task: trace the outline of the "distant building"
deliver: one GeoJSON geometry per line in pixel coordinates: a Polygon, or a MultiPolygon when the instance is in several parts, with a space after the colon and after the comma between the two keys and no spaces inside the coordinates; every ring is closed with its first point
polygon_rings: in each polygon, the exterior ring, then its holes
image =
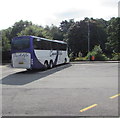
{"type": "Polygon", "coordinates": [[[118,3],[118,17],[120,17],[120,0],[118,3]]]}

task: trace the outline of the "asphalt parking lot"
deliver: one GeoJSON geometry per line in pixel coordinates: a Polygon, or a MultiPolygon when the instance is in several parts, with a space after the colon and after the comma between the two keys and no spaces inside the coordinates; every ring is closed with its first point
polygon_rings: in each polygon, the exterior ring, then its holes
{"type": "Polygon", "coordinates": [[[5,116],[107,116],[119,116],[118,104],[119,100],[118,100],[120,95],[118,91],[118,63],[114,63],[110,62],[111,63],[99,62],[75,62],[77,63],[72,63],[64,65],[59,66],[55,68],[44,71],[27,71],[23,69],[15,69],[10,67],[10,65],[2,66],[2,79],[1,77],[2,85],[2,115],[5,116]]]}

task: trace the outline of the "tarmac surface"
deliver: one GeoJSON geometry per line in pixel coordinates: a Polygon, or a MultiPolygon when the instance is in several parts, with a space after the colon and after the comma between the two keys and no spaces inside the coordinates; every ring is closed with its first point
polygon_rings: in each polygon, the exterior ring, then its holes
{"type": "Polygon", "coordinates": [[[120,96],[118,90],[118,63],[114,62],[75,62],[72,63],[55,67],[55,68],[44,71],[27,71],[24,69],[18,69],[12,68],[8,65],[1,66],[2,70],[2,76],[1,80],[2,88],[2,115],[5,116],[84,116],[82,117],[89,116],[93,116],[100,117],[104,116],[108,117],[113,116],[117,117],[119,115],[118,104],[120,96]]]}

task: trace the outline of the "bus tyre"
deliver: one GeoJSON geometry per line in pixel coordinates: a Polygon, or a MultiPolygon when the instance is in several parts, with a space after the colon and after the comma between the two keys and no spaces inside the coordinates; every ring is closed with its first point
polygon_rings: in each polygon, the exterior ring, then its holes
{"type": "Polygon", "coordinates": [[[67,63],[67,59],[65,57],[64,63],[66,64],[67,63]]]}
{"type": "Polygon", "coordinates": [[[53,61],[50,61],[49,66],[50,69],[53,68],[53,61]]]}
{"type": "Polygon", "coordinates": [[[27,69],[27,71],[32,71],[32,69],[27,69]]]}
{"type": "Polygon", "coordinates": [[[48,69],[48,62],[46,60],[44,64],[45,70],[48,69]]]}

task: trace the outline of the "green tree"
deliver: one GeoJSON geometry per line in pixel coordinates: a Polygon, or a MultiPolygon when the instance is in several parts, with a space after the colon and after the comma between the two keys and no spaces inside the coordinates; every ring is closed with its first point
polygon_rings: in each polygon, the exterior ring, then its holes
{"type": "Polygon", "coordinates": [[[74,19],[70,19],[69,21],[66,20],[61,22],[59,28],[61,31],[63,35],[63,39],[64,41],[68,41],[68,34],[70,27],[74,25],[75,24],[74,19]]]}
{"type": "Polygon", "coordinates": [[[10,42],[10,38],[11,30],[13,29],[9,28],[5,30],[3,30],[1,31],[2,37],[2,51],[10,51],[11,47],[10,42]]]}
{"type": "Polygon", "coordinates": [[[31,35],[41,37],[46,37],[43,35],[45,35],[43,27],[35,25],[32,25],[27,27],[19,33],[18,32],[18,36],[27,35],[31,35]]]}
{"type": "Polygon", "coordinates": [[[75,53],[76,56],[80,51],[85,54],[85,53],[87,49],[87,26],[85,22],[83,21],[79,21],[81,22],[77,22],[69,28],[68,35],[68,44],[71,52],[75,53]]]}
{"type": "Polygon", "coordinates": [[[60,24],[60,28],[62,32],[67,33],[70,27],[75,23],[74,20],[75,19],[71,19],[68,21],[66,20],[61,22],[60,24]]]}
{"type": "Polygon", "coordinates": [[[53,40],[63,40],[63,34],[61,30],[56,26],[52,25],[49,29],[49,33],[53,40]]]}
{"type": "Polygon", "coordinates": [[[75,24],[71,26],[68,31],[68,42],[71,52],[74,52],[77,56],[79,52],[82,52],[84,56],[87,54],[88,50],[88,29],[89,27],[90,35],[90,43],[89,41],[90,45],[90,52],[94,47],[96,45],[100,45],[103,51],[105,48],[106,37],[107,38],[106,32],[103,27],[103,26],[106,27],[102,24],[104,23],[97,22],[99,21],[96,19],[90,18],[92,19],[86,18],[83,20],[82,20],[79,22],[73,23],[75,24]],[[88,24],[89,21],[89,26],[88,24]]]}
{"type": "Polygon", "coordinates": [[[86,58],[90,59],[91,61],[91,57],[94,56],[95,58],[95,60],[102,61],[108,60],[108,59],[104,53],[103,52],[99,44],[98,47],[96,44],[95,46],[92,50],[92,51],[87,54],[86,58]]]}
{"type": "Polygon", "coordinates": [[[94,18],[90,19],[90,49],[92,50],[93,49],[95,45],[100,45],[104,53],[105,49],[105,44],[107,40],[105,39],[107,39],[107,35],[106,31],[107,23],[105,20],[101,19],[92,19],[94,18]]]}
{"type": "Polygon", "coordinates": [[[120,18],[118,17],[119,18],[114,18],[114,17],[110,19],[109,24],[107,28],[107,34],[108,34],[106,46],[107,53],[110,55],[113,53],[119,53],[120,51],[118,47],[120,44],[120,18]]]}
{"type": "Polygon", "coordinates": [[[20,20],[20,21],[15,23],[12,27],[12,30],[10,35],[10,39],[11,39],[16,36],[18,36],[18,32],[19,33],[27,27],[32,25],[32,22],[31,22],[20,20]]]}

